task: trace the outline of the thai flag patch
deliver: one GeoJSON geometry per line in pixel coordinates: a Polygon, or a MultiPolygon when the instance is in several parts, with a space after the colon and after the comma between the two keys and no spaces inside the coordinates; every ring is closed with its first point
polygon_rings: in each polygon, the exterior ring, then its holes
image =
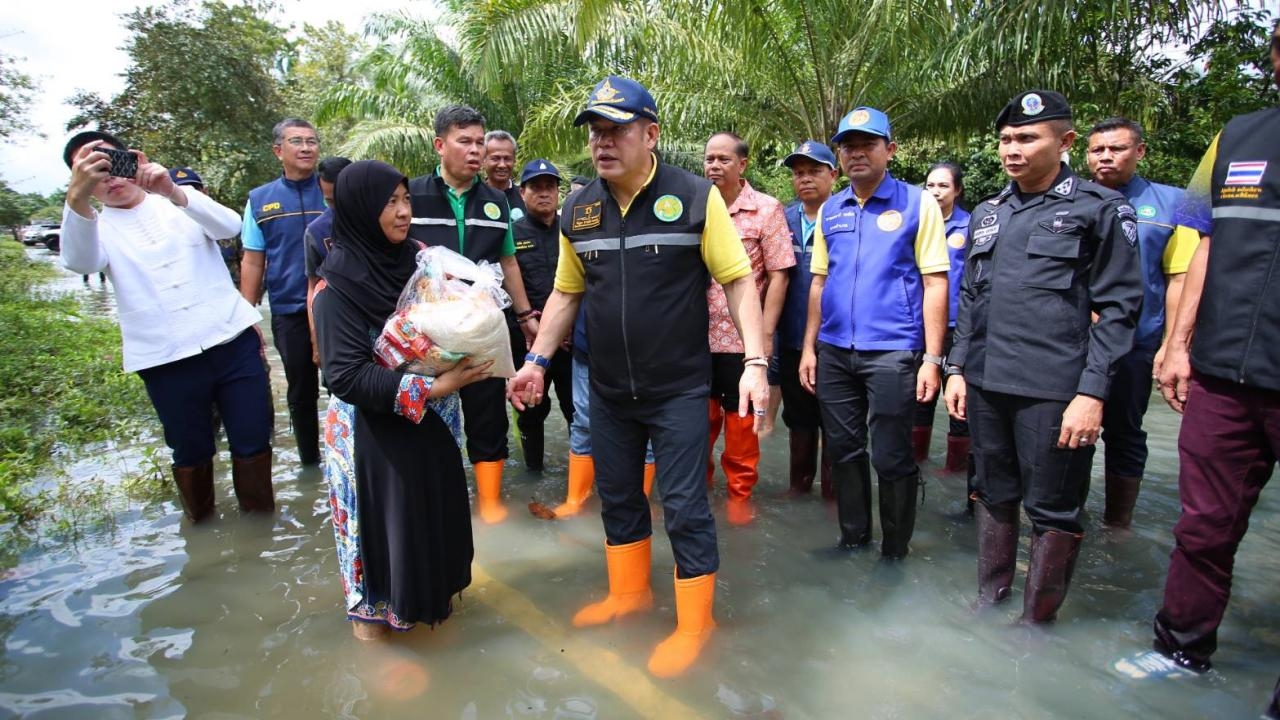
{"type": "Polygon", "coordinates": [[[1260,185],[1267,166],[1267,161],[1251,161],[1247,162],[1230,162],[1224,184],[1228,186],[1255,186],[1260,185]]]}

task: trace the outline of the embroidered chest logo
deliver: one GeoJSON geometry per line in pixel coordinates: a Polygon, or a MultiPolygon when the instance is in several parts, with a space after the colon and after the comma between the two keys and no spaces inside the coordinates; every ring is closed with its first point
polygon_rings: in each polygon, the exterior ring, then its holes
{"type": "Polygon", "coordinates": [[[511,210],[511,218],[512,222],[518,221],[524,217],[525,213],[521,208],[517,207],[513,207],[511,210]]]}
{"type": "Polygon", "coordinates": [[[483,212],[489,219],[494,220],[499,219],[501,212],[496,203],[488,202],[483,207],[483,212]]]}
{"type": "Polygon", "coordinates": [[[1153,219],[1156,215],[1156,208],[1151,205],[1142,205],[1137,208],[1137,213],[1138,217],[1146,219],[1153,219]]]}
{"type": "Polygon", "coordinates": [[[894,231],[902,227],[903,223],[903,215],[899,212],[894,210],[890,210],[879,215],[876,222],[877,226],[881,231],[888,232],[894,231]]]}
{"type": "Polygon", "coordinates": [[[669,194],[662,196],[655,201],[653,208],[654,213],[657,218],[665,222],[672,222],[680,218],[683,213],[683,204],[681,200],[674,195],[669,194]]]}
{"type": "Polygon", "coordinates": [[[591,229],[599,227],[602,221],[602,204],[600,200],[596,202],[584,205],[575,205],[572,212],[571,231],[579,231],[591,229]]]}
{"type": "Polygon", "coordinates": [[[965,235],[961,232],[954,232],[947,237],[947,243],[949,247],[959,250],[964,248],[966,244],[966,240],[965,235]]]}
{"type": "Polygon", "coordinates": [[[261,211],[264,213],[281,210],[281,203],[277,202],[272,202],[262,206],[261,211]]]}

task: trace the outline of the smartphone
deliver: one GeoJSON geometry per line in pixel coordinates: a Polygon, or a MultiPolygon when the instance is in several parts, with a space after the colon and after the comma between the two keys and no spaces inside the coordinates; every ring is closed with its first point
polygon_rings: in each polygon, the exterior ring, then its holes
{"type": "Polygon", "coordinates": [[[105,145],[100,145],[94,149],[105,154],[110,158],[109,175],[118,177],[133,178],[138,174],[138,158],[136,152],[116,149],[105,145]]]}

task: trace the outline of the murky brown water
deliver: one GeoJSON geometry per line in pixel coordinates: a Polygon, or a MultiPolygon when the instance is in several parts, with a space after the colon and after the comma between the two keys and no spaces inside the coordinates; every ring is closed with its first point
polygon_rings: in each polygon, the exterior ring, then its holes
{"type": "MultiPolygon", "coordinates": [[[[279,364],[274,362],[279,427],[275,476],[279,509],[274,519],[238,517],[224,452],[218,464],[219,520],[194,528],[183,522],[173,501],[122,512],[113,532],[26,554],[0,581],[0,718],[575,718],[1054,718],[1257,718],[1279,672],[1280,622],[1275,577],[1280,567],[1280,495],[1265,492],[1238,558],[1235,589],[1212,674],[1200,678],[1135,681],[1114,671],[1113,662],[1149,648],[1151,619],[1160,601],[1177,504],[1174,439],[1178,418],[1156,402],[1148,418],[1152,455],[1132,534],[1118,535],[1101,530],[1101,478],[1095,478],[1089,529],[1071,593],[1056,625],[1045,631],[1012,626],[1021,602],[982,617],[970,613],[976,575],[974,527],[962,514],[963,478],[939,475],[944,422],[938,422],[926,505],[921,509],[910,559],[899,565],[881,564],[873,552],[833,561],[817,553],[835,538],[834,512],[816,498],[786,500],[786,432],[764,442],[757,522],[743,529],[721,523],[716,615],[720,626],[696,667],[678,681],[656,681],[643,670],[649,652],[674,624],[669,546],[661,532],[654,536],[656,610],[610,627],[575,631],[567,622],[577,607],[603,593],[605,578],[596,500],[581,517],[553,524],[536,520],[522,510],[529,498],[554,501],[562,496],[567,445],[562,419],[551,414],[546,474],[525,475],[512,460],[504,493],[512,513],[503,525],[476,524],[476,580],[445,625],[395,637],[381,648],[358,645],[344,620],[323,482],[318,471],[300,469],[289,441],[279,364]]],[[[78,462],[73,472],[111,477],[140,456],[136,448],[78,462]]],[[[63,283],[110,309],[110,292],[74,277],[63,283]]],[[[723,480],[712,505],[723,520],[723,480]]]]}

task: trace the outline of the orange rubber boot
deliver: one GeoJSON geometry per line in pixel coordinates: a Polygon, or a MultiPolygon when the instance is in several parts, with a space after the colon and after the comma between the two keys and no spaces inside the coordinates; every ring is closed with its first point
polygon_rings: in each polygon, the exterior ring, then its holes
{"type": "Polygon", "coordinates": [[[714,459],[715,445],[724,422],[724,412],[717,400],[709,400],[708,413],[710,433],[709,438],[709,451],[707,469],[707,489],[714,489],[715,460],[714,459]]]}
{"type": "Polygon", "coordinates": [[[653,675],[663,678],[671,678],[682,674],[697,658],[716,625],[712,615],[714,601],[715,573],[687,579],[675,578],[675,596],[677,616],[677,629],[656,647],[648,663],[648,669],[653,675]]]}
{"type": "Polygon", "coordinates": [[[644,467],[643,482],[643,488],[647,499],[651,497],[653,487],[656,475],[656,463],[646,463],[644,467]]]}
{"type": "Polygon", "coordinates": [[[725,451],[721,459],[727,480],[728,496],[726,507],[726,518],[732,525],[744,525],[750,523],[754,516],[751,500],[752,491],[758,480],[758,468],[760,457],[759,440],[753,431],[754,417],[750,415],[744,418],[728,411],[725,415],[725,451]]]}
{"type": "Polygon", "coordinates": [[[594,478],[594,466],[592,456],[588,455],[577,455],[570,452],[567,485],[567,494],[565,503],[555,508],[554,512],[557,518],[563,518],[575,515],[580,511],[583,503],[592,493],[594,478]]]}
{"type": "Polygon", "coordinates": [[[508,512],[501,500],[501,490],[503,466],[503,461],[486,461],[473,464],[476,486],[479,511],[482,521],[488,524],[494,524],[503,521],[507,516],[508,512]]]}
{"type": "Polygon", "coordinates": [[[574,615],[571,623],[576,627],[586,627],[607,623],[618,617],[651,608],[654,601],[650,585],[651,537],[636,542],[617,546],[605,545],[609,587],[609,594],[603,601],[587,605],[574,615]]]}

